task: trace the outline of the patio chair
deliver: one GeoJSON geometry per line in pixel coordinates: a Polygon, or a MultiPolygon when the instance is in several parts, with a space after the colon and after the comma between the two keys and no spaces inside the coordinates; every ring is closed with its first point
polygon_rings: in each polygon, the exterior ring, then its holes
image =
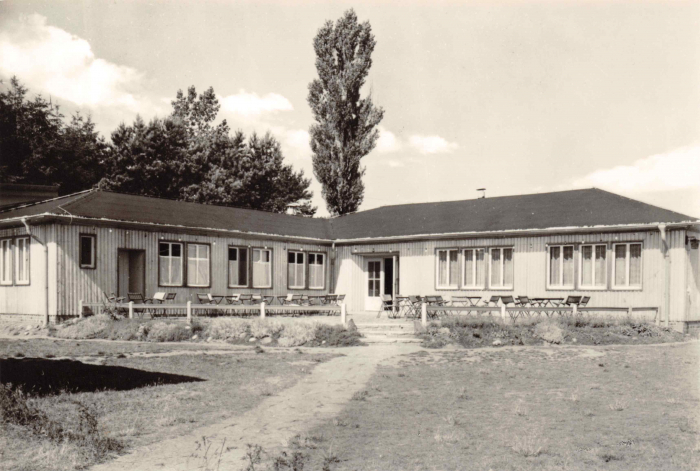
{"type": "MultiPolygon", "coordinates": [[[[502,305],[508,307],[509,304],[513,304],[513,306],[517,306],[515,300],[513,296],[501,296],[501,301],[502,305]]],[[[519,311],[511,310],[512,311],[507,311],[513,322],[516,320],[520,313],[519,311]]]]}
{"type": "MultiPolygon", "coordinates": [[[[567,296],[566,300],[558,305],[560,307],[570,307],[574,305],[578,306],[582,298],[582,296],[574,296],[568,295],[570,296],[567,296]]],[[[562,315],[568,315],[569,313],[565,311],[560,311],[559,314],[562,315]]]]}
{"type": "Polygon", "coordinates": [[[417,318],[421,317],[421,308],[422,300],[420,296],[408,296],[410,304],[410,309],[406,312],[406,317],[413,318],[417,318]]]}
{"type": "Polygon", "coordinates": [[[115,293],[109,295],[103,290],[104,297],[103,301],[102,312],[114,318],[121,317],[124,315],[124,308],[119,308],[121,307],[117,306],[125,301],[125,297],[117,297],[115,293]]]}
{"type": "Polygon", "coordinates": [[[166,294],[165,301],[173,301],[176,299],[176,295],[177,293],[172,292],[166,294]]]}
{"type": "Polygon", "coordinates": [[[266,306],[268,306],[274,303],[275,296],[273,295],[263,295],[262,298],[262,302],[264,302],[266,306]]]}
{"type": "MultiPolygon", "coordinates": [[[[588,307],[587,306],[591,298],[590,296],[583,296],[581,300],[578,304],[578,308],[588,307]]],[[[581,310],[580,312],[579,310],[579,314],[582,314],[581,310]]]]}
{"type": "Polygon", "coordinates": [[[382,304],[379,312],[377,316],[378,319],[383,311],[389,311],[386,315],[390,318],[394,318],[394,312],[393,299],[391,295],[385,294],[380,296],[382,304]]]}
{"type": "MultiPolygon", "coordinates": [[[[156,292],[151,299],[151,304],[159,304],[157,305],[163,304],[166,298],[166,292],[156,292]]],[[[165,309],[157,309],[153,308],[151,311],[151,316],[154,318],[165,314],[165,309]]]]}
{"type": "Polygon", "coordinates": [[[241,304],[240,298],[241,294],[232,294],[234,295],[229,295],[225,296],[225,299],[228,305],[237,305],[241,304]]]}
{"type": "MultiPolygon", "coordinates": [[[[518,296],[515,302],[516,307],[528,308],[532,308],[532,304],[528,296],[518,296]]],[[[519,315],[530,317],[533,313],[532,311],[526,310],[519,311],[519,315]]]]}
{"type": "Polygon", "coordinates": [[[339,306],[343,304],[346,295],[344,294],[338,294],[335,303],[339,306]]]}
{"type": "MultiPolygon", "coordinates": [[[[144,298],[142,293],[133,292],[135,293],[127,293],[128,301],[137,304],[152,304],[152,298],[144,298]]],[[[143,317],[144,314],[151,314],[151,311],[149,309],[139,308],[135,308],[133,313],[139,317],[143,317]]]]}
{"type": "MultiPolygon", "coordinates": [[[[441,296],[437,295],[431,296],[426,296],[425,300],[427,304],[438,307],[442,307],[448,304],[441,296]]],[[[446,316],[447,312],[445,311],[437,310],[429,314],[429,317],[436,318],[441,314],[446,316]]]]}
{"type": "Polygon", "coordinates": [[[394,298],[395,305],[397,312],[397,317],[406,317],[406,315],[411,306],[410,301],[408,296],[396,295],[394,298]]]}

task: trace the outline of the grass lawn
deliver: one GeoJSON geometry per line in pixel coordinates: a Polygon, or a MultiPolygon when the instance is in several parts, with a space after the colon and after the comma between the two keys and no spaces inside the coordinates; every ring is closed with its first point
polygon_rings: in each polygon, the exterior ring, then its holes
{"type": "MultiPolygon", "coordinates": [[[[223,354],[216,353],[217,347],[198,344],[154,344],[135,342],[108,342],[36,340],[0,340],[0,368],[3,384],[11,380],[35,391],[28,403],[45,412],[49,418],[73,431],[81,404],[97,416],[99,430],[106,436],[116,439],[124,445],[126,450],[183,434],[193,428],[222,421],[252,408],[265,398],[291,386],[319,363],[332,357],[328,354],[298,353],[294,351],[276,352],[272,348],[257,354],[252,347],[232,349],[223,354]],[[88,364],[70,359],[56,360],[52,357],[97,357],[97,364],[88,364]],[[162,354],[167,356],[130,356],[135,352],[162,354]],[[209,354],[185,354],[208,348],[213,351],[209,354]],[[75,391],[55,394],[60,389],[75,391]]],[[[96,457],[70,442],[59,444],[30,434],[24,426],[0,425],[0,470],[47,470],[80,469],[93,463],[96,457]]]]}
{"type": "Polygon", "coordinates": [[[405,357],[398,365],[380,368],[366,390],[357,394],[337,419],[291,441],[290,450],[308,455],[306,469],[320,469],[325,461],[334,470],[540,470],[697,470],[700,464],[699,343],[658,346],[520,348],[477,350],[457,349],[425,351],[405,357]]]}

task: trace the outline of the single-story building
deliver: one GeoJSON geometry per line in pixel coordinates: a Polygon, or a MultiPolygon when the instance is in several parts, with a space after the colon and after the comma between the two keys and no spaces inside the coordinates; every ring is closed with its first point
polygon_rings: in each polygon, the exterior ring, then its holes
{"type": "Polygon", "coordinates": [[[0,210],[0,315],[47,316],[52,320],[77,314],[79,301],[96,303],[107,293],[141,292],[150,297],[157,291],[176,292],[176,302],[196,301],[196,293],[312,294],[345,293],[348,312],[380,310],[380,295],[471,295],[486,298],[495,295],[546,297],[573,295],[591,296],[589,306],[623,307],[658,306],[661,318],[680,329],[700,320],[700,220],[597,189],[578,190],[447,202],[388,206],[333,218],[312,218],[93,190],[0,210]]]}

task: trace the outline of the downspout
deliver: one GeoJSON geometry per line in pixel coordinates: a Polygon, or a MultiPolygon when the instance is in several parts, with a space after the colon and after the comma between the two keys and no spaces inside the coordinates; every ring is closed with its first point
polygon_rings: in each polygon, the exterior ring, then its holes
{"type": "Polygon", "coordinates": [[[336,259],[335,242],[332,242],[332,245],[330,257],[331,262],[330,279],[330,287],[329,293],[335,293],[335,275],[336,259]]]}
{"type": "Polygon", "coordinates": [[[662,244],[662,252],[664,259],[664,297],[663,301],[664,319],[664,324],[667,329],[670,324],[670,285],[671,277],[670,266],[671,260],[669,254],[669,246],[667,237],[666,226],[665,224],[659,224],[658,228],[660,232],[662,244]]]}
{"type": "Polygon", "coordinates": [[[47,243],[40,238],[36,235],[32,233],[29,225],[26,220],[26,218],[22,218],[21,221],[24,225],[28,235],[42,245],[44,249],[45,269],[45,281],[44,285],[45,295],[44,318],[44,325],[47,326],[49,325],[49,262],[48,247],[47,243]]]}

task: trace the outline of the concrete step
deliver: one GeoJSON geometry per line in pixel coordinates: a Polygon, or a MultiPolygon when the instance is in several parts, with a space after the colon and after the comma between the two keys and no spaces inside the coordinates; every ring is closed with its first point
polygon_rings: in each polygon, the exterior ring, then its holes
{"type": "Polygon", "coordinates": [[[369,344],[379,344],[402,343],[420,343],[423,341],[415,337],[405,336],[397,336],[375,335],[370,336],[366,336],[362,338],[362,341],[369,344]]]}
{"type": "Polygon", "coordinates": [[[408,331],[385,331],[373,329],[358,329],[359,332],[364,335],[376,336],[399,337],[409,337],[417,335],[414,330],[408,331]]]}
{"type": "Polygon", "coordinates": [[[367,330],[390,331],[415,331],[414,323],[356,323],[357,328],[361,331],[366,329],[367,330]]]}

